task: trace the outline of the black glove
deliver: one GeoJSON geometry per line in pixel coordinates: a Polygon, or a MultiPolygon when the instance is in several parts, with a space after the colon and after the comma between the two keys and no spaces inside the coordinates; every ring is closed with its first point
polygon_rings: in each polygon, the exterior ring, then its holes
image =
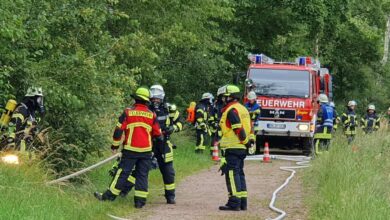
{"type": "Polygon", "coordinates": [[[168,127],[167,128],[165,131],[165,135],[169,135],[173,133],[175,130],[174,126],[172,125],[168,127]]]}
{"type": "Polygon", "coordinates": [[[254,146],[255,145],[255,141],[252,139],[248,140],[248,141],[245,145],[247,149],[248,149],[254,146]]]}

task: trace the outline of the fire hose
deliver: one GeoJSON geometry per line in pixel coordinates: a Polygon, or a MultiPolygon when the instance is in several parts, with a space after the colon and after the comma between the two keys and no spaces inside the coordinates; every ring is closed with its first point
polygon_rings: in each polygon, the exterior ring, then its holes
{"type": "MultiPolygon", "coordinates": [[[[279,220],[284,218],[288,214],[283,210],[275,207],[275,203],[277,195],[280,191],[288,185],[291,179],[295,176],[296,170],[296,169],[300,169],[310,167],[309,163],[311,159],[311,157],[301,156],[279,155],[270,155],[271,159],[276,159],[281,160],[292,161],[296,162],[297,166],[284,166],[280,167],[281,170],[291,172],[291,174],[285,181],[282,185],[273,192],[271,201],[269,204],[269,208],[275,212],[279,213],[279,216],[275,218],[267,218],[267,220],[279,220]]],[[[246,160],[263,160],[263,155],[258,155],[260,156],[251,156],[246,158],[246,160]]]]}
{"type": "Polygon", "coordinates": [[[50,181],[45,184],[49,185],[65,181],[67,180],[78,176],[92,170],[105,164],[119,157],[120,157],[121,153],[116,153],[118,154],[113,155],[110,157],[95,164],[81,170],[72,174],[62,177],[58,179],[50,181]]]}

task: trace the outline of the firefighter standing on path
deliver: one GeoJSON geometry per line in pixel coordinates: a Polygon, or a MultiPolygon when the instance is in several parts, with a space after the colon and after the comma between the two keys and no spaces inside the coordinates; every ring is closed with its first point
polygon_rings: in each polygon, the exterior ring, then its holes
{"type": "Polygon", "coordinates": [[[378,130],[380,126],[380,117],[376,114],[375,105],[371,104],[369,105],[368,106],[367,113],[364,118],[361,119],[362,128],[365,133],[368,134],[378,130]]]}
{"type": "Polygon", "coordinates": [[[320,94],[318,98],[318,102],[320,103],[320,107],[318,112],[317,115],[317,119],[316,128],[314,136],[315,144],[315,154],[318,155],[322,153],[319,148],[323,148],[321,150],[325,150],[327,151],[330,144],[330,141],[332,137],[332,133],[334,117],[334,108],[329,105],[328,102],[329,102],[328,97],[324,94],[320,94]]]}
{"type": "Polygon", "coordinates": [[[196,106],[195,111],[195,122],[196,122],[195,126],[196,130],[196,143],[195,152],[198,153],[203,153],[206,147],[205,146],[205,140],[207,137],[209,132],[208,125],[209,113],[210,105],[210,101],[212,98],[212,94],[210,93],[204,93],[200,101],[196,106]]]}
{"type": "Polygon", "coordinates": [[[108,200],[113,201],[122,191],[126,191],[131,185],[129,178],[134,167],[135,167],[135,174],[137,178],[135,182],[135,187],[134,202],[135,208],[141,208],[145,205],[148,193],[148,175],[151,167],[152,147],[152,138],[155,138],[156,147],[162,145],[162,133],[155,114],[149,110],[148,105],[150,97],[150,92],[148,88],[141,87],[136,90],[134,97],[135,101],[135,105],[131,108],[126,108],[123,113],[119,118],[119,121],[115,129],[113,137],[113,143],[111,147],[114,154],[118,150],[124,131],[125,133],[125,137],[123,144],[122,155],[118,167],[118,169],[108,190],[102,194],[97,192],[94,193],[94,196],[101,201],[108,200]]]}
{"type": "Polygon", "coordinates": [[[7,148],[15,149],[19,149],[21,151],[25,151],[29,144],[33,141],[33,137],[38,133],[37,126],[38,121],[36,115],[36,111],[38,111],[42,117],[45,113],[45,107],[43,101],[43,93],[41,88],[35,87],[30,87],[27,92],[24,98],[16,107],[8,126],[7,148]]]}
{"type": "Polygon", "coordinates": [[[156,113],[158,122],[160,126],[164,136],[164,142],[162,146],[157,145],[153,149],[154,155],[157,160],[159,168],[163,178],[165,193],[165,197],[168,204],[175,204],[175,171],[173,165],[173,144],[168,144],[169,136],[174,132],[179,130],[176,129],[181,129],[179,125],[171,124],[170,120],[168,107],[165,101],[165,93],[163,87],[160,85],[154,85],[150,87],[151,95],[151,101],[152,103],[150,107],[152,111],[156,113]]]}
{"type": "Polygon", "coordinates": [[[349,101],[347,107],[347,111],[342,114],[341,120],[343,124],[344,128],[344,132],[347,137],[349,145],[354,139],[356,134],[356,128],[358,125],[357,116],[355,112],[356,105],[356,101],[352,100],[353,101],[349,101]]]}
{"type": "MultiPolygon", "coordinates": [[[[251,134],[250,134],[252,139],[256,140],[255,130],[254,129],[256,121],[259,119],[261,111],[261,107],[260,106],[257,102],[257,96],[255,92],[254,91],[250,91],[247,96],[248,100],[248,101],[245,105],[245,106],[249,112],[251,120],[251,134]]],[[[254,154],[256,152],[247,152],[250,154],[254,154]]]]}
{"type": "Polygon", "coordinates": [[[225,176],[229,197],[227,204],[218,208],[221,210],[230,210],[234,211],[245,210],[247,209],[247,194],[244,170],[244,160],[246,156],[246,149],[250,147],[254,149],[254,140],[249,138],[249,136],[251,129],[251,124],[249,112],[245,107],[238,102],[240,95],[240,91],[238,87],[234,85],[226,85],[218,90],[224,90],[223,95],[223,100],[226,106],[222,110],[222,115],[219,123],[222,133],[220,144],[223,157],[221,160],[221,167],[220,169],[225,176]]]}

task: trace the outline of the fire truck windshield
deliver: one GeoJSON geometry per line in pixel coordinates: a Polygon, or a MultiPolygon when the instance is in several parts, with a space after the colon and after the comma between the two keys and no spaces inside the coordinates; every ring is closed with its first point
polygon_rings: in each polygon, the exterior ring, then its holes
{"type": "Polygon", "coordinates": [[[300,97],[304,97],[305,98],[309,97],[310,91],[310,75],[308,71],[300,70],[294,70],[272,69],[262,69],[252,68],[249,73],[249,77],[253,82],[254,86],[254,90],[257,95],[272,96],[300,97]]]}

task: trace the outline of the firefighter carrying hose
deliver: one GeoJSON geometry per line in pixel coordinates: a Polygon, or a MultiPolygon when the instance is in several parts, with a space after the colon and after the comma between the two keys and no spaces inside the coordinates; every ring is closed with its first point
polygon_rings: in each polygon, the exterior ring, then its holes
{"type": "Polygon", "coordinates": [[[206,147],[205,146],[205,140],[207,137],[209,133],[208,123],[209,115],[210,103],[212,98],[212,94],[210,93],[204,93],[200,101],[196,106],[195,111],[195,117],[196,125],[195,123],[196,133],[196,143],[195,152],[198,153],[203,153],[206,147]]]}
{"type": "Polygon", "coordinates": [[[344,127],[344,132],[347,137],[349,145],[352,141],[353,141],[356,135],[356,129],[358,125],[357,116],[355,112],[356,104],[357,106],[356,101],[352,100],[353,101],[349,101],[347,107],[347,111],[342,114],[341,120],[344,127]]]}
{"type": "Polygon", "coordinates": [[[22,101],[18,104],[17,104],[16,108],[12,114],[12,117],[8,125],[7,144],[6,149],[17,149],[21,151],[25,151],[27,147],[31,144],[35,135],[38,134],[37,124],[40,119],[36,114],[36,112],[40,112],[40,117],[43,117],[45,113],[45,108],[43,100],[43,95],[42,88],[34,87],[30,87],[27,92],[22,101]]]}
{"type": "Polygon", "coordinates": [[[118,150],[124,131],[125,133],[125,137],[123,143],[122,155],[119,162],[117,171],[108,190],[103,193],[95,192],[94,195],[97,199],[102,201],[106,200],[113,201],[121,192],[126,190],[131,187],[130,176],[135,166],[135,176],[136,174],[134,201],[135,208],[141,208],[145,205],[148,194],[148,175],[151,167],[152,147],[152,138],[154,138],[155,147],[157,148],[161,146],[163,142],[163,138],[156,114],[149,110],[148,105],[150,97],[150,92],[148,88],[140,87],[136,91],[133,97],[135,100],[135,105],[130,108],[126,108],[120,117],[113,135],[113,143],[111,147],[114,154],[118,150]]]}
{"type": "Polygon", "coordinates": [[[225,178],[227,186],[229,197],[227,204],[218,208],[221,210],[230,210],[234,211],[245,210],[247,209],[247,193],[245,176],[244,171],[244,160],[246,156],[246,148],[254,148],[254,140],[249,137],[251,129],[251,124],[249,112],[244,106],[239,103],[240,89],[234,85],[227,85],[218,89],[223,91],[223,99],[225,106],[222,110],[222,114],[220,122],[220,126],[222,133],[220,144],[223,157],[221,160],[220,169],[225,178]]]}
{"type": "Polygon", "coordinates": [[[329,102],[328,97],[324,94],[320,94],[318,98],[318,101],[320,105],[319,112],[318,110],[317,117],[316,128],[314,136],[315,144],[315,154],[318,155],[322,153],[321,151],[325,150],[327,151],[329,147],[331,138],[332,138],[332,133],[334,117],[334,109],[327,103],[329,102]]]}
{"type": "Polygon", "coordinates": [[[361,120],[362,127],[363,131],[367,134],[369,134],[373,132],[378,130],[380,126],[380,117],[376,114],[375,105],[371,104],[369,105],[368,106],[367,113],[361,120]]]}

